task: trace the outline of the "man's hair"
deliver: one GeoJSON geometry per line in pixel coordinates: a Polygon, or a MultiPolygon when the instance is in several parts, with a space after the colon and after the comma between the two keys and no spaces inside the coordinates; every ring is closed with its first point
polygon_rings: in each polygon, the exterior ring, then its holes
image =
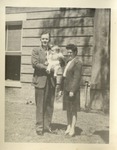
{"type": "Polygon", "coordinates": [[[43,31],[40,36],[45,35],[43,34],[48,34],[50,39],[51,37],[50,32],[46,31],[43,31]]]}
{"type": "Polygon", "coordinates": [[[73,51],[75,53],[76,52],[77,54],[78,50],[78,49],[76,45],[72,44],[68,44],[66,47],[67,51],[69,49],[73,51]]]}

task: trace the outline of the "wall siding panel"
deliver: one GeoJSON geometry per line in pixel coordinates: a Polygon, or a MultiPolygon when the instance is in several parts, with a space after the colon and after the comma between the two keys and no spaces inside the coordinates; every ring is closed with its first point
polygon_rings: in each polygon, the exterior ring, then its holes
{"type": "MultiPolygon", "coordinates": [[[[88,56],[92,55],[93,51],[93,47],[88,46],[90,47],[85,46],[83,47],[78,47],[78,55],[88,56]]],[[[31,46],[27,47],[22,47],[22,55],[31,55],[32,53],[32,49],[33,51],[34,47],[29,47],[31,46]]],[[[61,50],[65,56],[67,53],[67,52],[65,47],[61,47],[61,50]]],[[[37,47],[39,46],[35,47],[35,48],[39,48],[37,47]]]]}
{"type": "MultiPolygon", "coordinates": [[[[94,49],[90,46],[84,46],[80,47],[76,47],[78,48],[78,55],[79,55],[82,56],[80,55],[85,56],[92,56],[93,50],[94,49]]],[[[65,47],[61,47],[61,51],[62,51],[64,55],[67,55],[67,51],[65,47]]]]}
{"type": "MultiPolygon", "coordinates": [[[[22,65],[21,72],[21,74],[33,74],[34,70],[32,67],[32,65],[22,65]]],[[[91,67],[89,66],[90,67],[83,66],[82,71],[82,75],[84,75],[87,76],[85,75],[90,76],[91,74],[91,67]]]]}
{"type": "Polygon", "coordinates": [[[32,65],[22,65],[21,72],[21,74],[25,73],[23,74],[27,73],[25,74],[30,74],[34,72],[34,68],[33,70],[32,65]]]}
{"type": "Polygon", "coordinates": [[[31,63],[31,56],[22,56],[21,60],[21,64],[26,64],[30,65],[31,63]]]}
{"type": "Polygon", "coordinates": [[[34,12],[47,11],[55,11],[61,9],[56,7],[57,8],[44,7],[46,8],[42,7],[7,7],[6,12],[6,14],[12,14],[19,13],[23,13],[32,12],[30,13],[34,12]]]}
{"type": "MultiPolygon", "coordinates": [[[[31,83],[32,82],[33,74],[22,74],[21,78],[21,82],[26,83],[31,83]]],[[[85,85],[85,81],[89,81],[90,83],[90,76],[82,76],[81,82],[81,86],[84,85],[85,85]]]]}
{"type": "Polygon", "coordinates": [[[68,9],[61,8],[54,10],[55,9],[46,10],[45,11],[43,7],[43,11],[41,8],[40,11],[27,13],[27,20],[23,22],[23,28],[22,37],[23,35],[22,42],[22,48],[21,69],[21,82],[25,83],[29,83],[32,81],[33,71],[34,71],[31,65],[31,55],[33,48],[38,47],[39,47],[40,43],[40,35],[43,31],[47,31],[50,32],[51,36],[51,44],[54,45],[59,45],[64,55],[67,55],[65,47],[68,43],[73,43],[77,45],[78,47],[78,53],[79,59],[83,62],[82,79],[82,83],[80,84],[84,85],[85,81],[90,81],[91,72],[92,60],[93,48],[92,50],[93,40],[93,23],[94,25],[93,19],[94,13],[92,13],[92,9],[72,9],[66,8],[68,9]]]}
{"type": "Polygon", "coordinates": [[[77,26],[93,26],[93,18],[91,17],[87,17],[85,18],[74,18],[76,19],[72,18],[61,18],[55,19],[53,22],[53,19],[49,19],[48,21],[48,19],[36,20],[32,20],[24,21],[23,24],[23,28],[32,28],[47,27],[65,27],[65,26],[69,27],[74,26],[72,27],[77,26]]]}
{"type": "MultiPolygon", "coordinates": [[[[66,38],[62,37],[58,37],[56,38],[51,38],[51,43],[53,44],[62,45],[60,46],[65,45],[67,45],[69,43],[73,43],[77,45],[92,45],[93,43],[93,38],[91,37],[73,37],[75,38],[71,37],[73,38],[69,37],[64,37],[66,38]]],[[[40,44],[40,38],[23,38],[22,43],[23,46],[39,46],[40,44]]]]}
{"type": "MultiPolygon", "coordinates": [[[[91,27],[79,27],[67,28],[67,27],[63,29],[62,28],[58,28],[54,29],[56,28],[51,29],[47,29],[50,33],[52,37],[55,36],[53,37],[60,36],[92,36],[93,34],[93,28],[91,27]]],[[[35,29],[23,29],[23,37],[40,37],[40,33],[42,33],[43,29],[39,29],[33,28],[35,29]]]]}
{"type": "Polygon", "coordinates": [[[29,13],[27,15],[27,19],[36,19],[49,18],[47,19],[51,18],[55,19],[56,18],[65,17],[69,17],[67,18],[72,17],[77,17],[75,18],[80,17],[84,17],[89,16],[87,17],[92,16],[91,11],[90,9],[60,9],[60,12],[59,10],[57,11],[47,11],[43,12],[29,13]]]}
{"type": "MultiPolygon", "coordinates": [[[[79,55],[79,60],[81,60],[84,66],[85,65],[91,65],[92,61],[92,56],[85,57],[84,55],[84,57],[80,56],[79,55]]],[[[31,62],[31,56],[22,56],[21,60],[21,64],[29,64],[30,66],[31,62]]]]}

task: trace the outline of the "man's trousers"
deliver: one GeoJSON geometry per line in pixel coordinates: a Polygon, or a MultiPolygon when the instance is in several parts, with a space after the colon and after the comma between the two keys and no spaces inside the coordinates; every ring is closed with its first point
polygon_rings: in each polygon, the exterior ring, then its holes
{"type": "Polygon", "coordinates": [[[52,85],[50,80],[47,79],[46,85],[45,88],[36,88],[35,86],[35,94],[36,110],[36,131],[41,131],[45,130],[49,128],[52,120],[53,111],[54,107],[55,89],[52,85]]]}

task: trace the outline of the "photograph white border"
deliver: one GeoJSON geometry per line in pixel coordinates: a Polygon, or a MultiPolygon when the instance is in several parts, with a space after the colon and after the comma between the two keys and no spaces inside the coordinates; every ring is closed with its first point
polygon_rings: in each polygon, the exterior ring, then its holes
{"type": "Polygon", "coordinates": [[[53,150],[57,149],[76,150],[104,150],[102,149],[111,150],[116,150],[117,148],[117,93],[117,65],[116,67],[117,61],[117,42],[116,38],[117,30],[117,4],[116,0],[69,0],[71,1],[61,0],[56,1],[54,0],[45,0],[45,2],[42,0],[19,0],[21,1],[13,0],[7,0],[3,1],[0,1],[0,67],[1,65],[0,74],[0,149],[3,150],[20,150],[24,149],[33,150],[49,150],[49,149],[53,150]],[[111,53],[110,57],[111,63],[110,72],[111,76],[110,85],[110,116],[109,137],[109,144],[67,144],[69,143],[64,144],[60,143],[55,144],[41,143],[10,143],[4,142],[4,138],[5,118],[5,103],[4,105],[5,97],[5,93],[4,89],[5,81],[4,83],[5,73],[5,22],[5,8],[6,6],[23,7],[68,7],[89,8],[111,8],[111,53]]]}

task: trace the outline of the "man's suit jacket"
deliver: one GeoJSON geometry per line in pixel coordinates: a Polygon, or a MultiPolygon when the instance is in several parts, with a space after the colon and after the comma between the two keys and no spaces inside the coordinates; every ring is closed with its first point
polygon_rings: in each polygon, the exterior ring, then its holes
{"type": "Polygon", "coordinates": [[[77,56],[75,58],[71,63],[67,70],[65,79],[64,80],[64,90],[74,92],[74,93],[80,89],[80,85],[82,72],[82,64],[80,60],[79,60],[77,56]]]}
{"type": "Polygon", "coordinates": [[[37,48],[33,49],[32,54],[31,60],[33,68],[34,68],[33,81],[32,81],[34,86],[38,88],[44,88],[46,84],[47,78],[50,78],[51,80],[52,85],[55,86],[55,84],[54,80],[51,75],[48,75],[46,71],[46,67],[45,63],[46,59],[46,54],[42,47],[37,48]]]}

